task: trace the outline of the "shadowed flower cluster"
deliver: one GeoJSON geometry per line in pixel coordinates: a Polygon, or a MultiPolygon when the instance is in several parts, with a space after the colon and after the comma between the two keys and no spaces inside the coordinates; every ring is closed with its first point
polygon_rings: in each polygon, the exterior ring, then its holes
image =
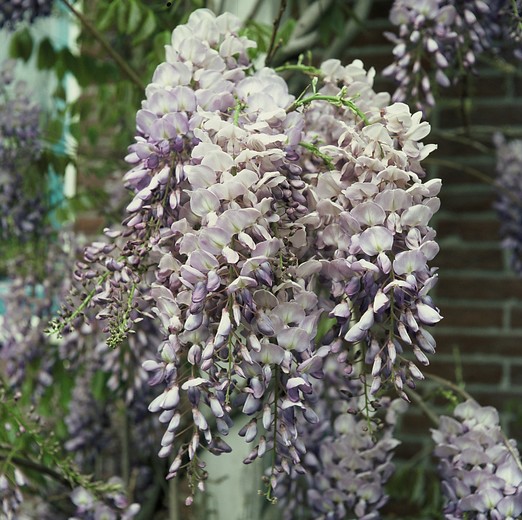
{"type": "Polygon", "coordinates": [[[37,230],[41,230],[44,219],[47,213],[46,194],[27,184],[26,176],[27,170],[39,156],[41,149],[40,120],[40,108],[30,99],[25,82],[15,80],[14,75],[15,61],[7,60],[2,65],[0,71],[0,203],[3,210],[0,219],[0,240],[12,238],[24,240],[37,230]]]}
{"type": "Polygon", "coordinates": [[[435,83],[441,87],[447,87],[465,70],[471,70],[481,55],[486,52],[498,52],[498,48],[511,47],[517,57],[522,56],[522,36],[514,6],[521,6],[520,1],[502,0],[487,2],[480,0],[395,0],[390,13],[390,21],[399,28],[399,34],[385,33],[394,44],[394,62],[382,72],[394,78],[399,85],[392,99],[398,101],[412,100],[418,109],[425,110],[433,106],[435,102],[433,91],[435,83]]]}
{"type": "Polygon", "coordinates": [[[152,384],[163,389],[148,407],[165,427],[159,457],[172,457],[168,478],[187,469],[193,490],[203,487],[206,471],[198,456],[201,443],[216,455],[232,450],[225,440],[237,412],[250,418],[239,434],[254,446],[245,464],[273,450],[273,464],[267,481],[275,489],[279,475],[300,467],[308,450],[299,435],[300,428],[319,421],[315,408],[324,359],[333,354],[348,375],[355,344],[361,344],[366,364],[372,366],[372,394],[390,383],[404,399],[403,383],[414,386],[413,378],[422,379],[422,374],[410,357],[425,365],[436,344],[427,329],[441,318],[427,293],[436,281],[435,271],[426,264],[438,251],[429,219],[438,209],[439,180],[424,182],[420,162],[436,147],[422,144],[431,127],[403,104],[389,104],[389,95],[372,90],[374,71],[366,72],[358,59],[345,67],[333,59],[323,64],[313,94],[295,99],[283,79],[268,67],[254,71],[247,52],[255,44],[239,34],[240,21],[228,13],[217,17],[203,8],[174,30],[164,63],[158,65],[136,118],[138,134],[126,160],[133,166],[123,179],[133,194],[121,231],[107,230],[105,240],[90,245],[75,272],[77,290],[55,329],[73,326],[87,308],[95,308],[99,319],[108,320],[109,345],[116,346],[144,316],[155,316],[162,336],[156,356],[143,363],[152,384]]]}
{"type": "Polygon", "coordinates": [[[5,0],[0,3],[0,28],[14,29],[19,23],[24,22],[31,24],[38,18],[49,16],[51,13],[54,0],[5,0]]]}
{"type": "Polygon", "coordinates": [[[300,468],[294,468],[290,478],[283,476],[278,483],[276,494],[285,519],[341,520],[348,517],[367,520],[380,518],[379,509],[388,501],[384,486],[394,470],[391,460],[394,449],[400,442],[392,436],[397,417],[407,406],[404,400],[383,398],[368,404],[365,399],[368,390],[360,381],[348,379],[344,374],[341,365],[330,359],[325,365],[325,376],[318,390],[320,397],[315,408],[318,415],[318,424],[303,425],[299,432],[301,442],[306,445],[307,453],[300,468]]]}
{"type": "Polygon", "coordinates": [[[317,258],[310,262],[321,266],[321,276],[330,282],[330,302],[322,304],[332,306],[329,315],[340,326],[339,337],[350,343],[363,342],[365,362],[372,365],[372,394],[376,393],[384,381],[391,382],[404,399],[403,383],[414,387],[413,379],[424,379],[416,364],[403,354],[410,349],[420,365],[428,365],[427,355],[435,352],[435,341],[427,329],[442,319],[428,294],[437,280],[436,269],[427,266],[438,252],[434,229],[429,226],[429,221],[441,204],[437,196],[441,187],[439,178],[423,182],[424,172],[419,163],[437,146],[420,143],[430,130],[429,123],[421,121],[421,112],[411,114],[407,105],[400,103],[388,105],[389,97],[384,93],[377,94],[372,90],[373,72],[366,73],[358,61],[344,68],[335,60],[330,60],[321,65],[325,84],[320,93],[338,94],[340,88],[351,94],[361,92],[359,103],[369,124],[364,125],[345,109],[334,108],[325,101],[314,101],[306,112],[307,140],[317,143],[323,159],[327,158],[329,171],[318,171],[311,158],[306,168],[316,168],[307,175],[315,176],[309,214],[297,221],[305,226],[307,233],[306,245],[314,249],[317,258]]]}
{"type": "Polygon", "coordinates": [[[442,481],[443,492],[446,498],[445,519],[454,520],[473,517],[478,520],[512,520],[520,517],[522,513],[522,467],[515,441],[506,439],[500,428],[498,412],[492,407],[482,407],[471,399],[455,407],[453,417],[441,416],[439,428],[432,430],[432,436],[436,446],[434,453],[439,459],[439,471],[442,481]]]}
{"type": "Polygon", "coordinates": [[[511,253],[510,260],[512,268],[518,275],[522,276],[522,151],[522,140],[512,140],[508,142],[502,135],[498,134],[494,138],[497,151],[497,178],[496,182],[497,192],[497,200],[494,205],[500,220],[500,232],[502,240],[502,246],[511,253]]]}
{"type": "MultiPolygon", "coordinates": [[[[129,449],[127,462],[137,480],[133,493],[140,498],[150,476],[146,466],[155,453],[156,444],[159,440],[157,421],[148,413],[147,406],[154,395],[147,383],[148,375],[141,365],[145,359],[154,355],[154,349],[160,340],[157,328],[149,317],[142,319],[117,351],[107,348],[103,322],[94,319],[92,312],[85,316],[80,327],[65,331],[59,343],[44,332],[58,304],[71,287],[74,261],[79,251],[79,243],[68,233],[62,232],[45,251],[37,251],[42,256],[37,270],[14,277],[10,282],[10,291],[2,298],[6,310],[0,317],[0,360],[2,364],[2,376],[13,391],[29,393],[35,406],[43,395],[52,392],[58,377],[64,380],[63,369],[67,369],[64,386],[71,386],[71,394],[64,412],[64,421],[68,434],[62,438],[65,450],[73,454],[76,462],[83,472],[111,474],[121,471],[121,461],[114,454],[120,455],[122,442],[129,449]],[[124,424],[132,424],[132,431],[126,428],[124,424]]],[[[122,494],[104,497],[114,501],[114,507],[108,508],[107,503],[89,498],[88,507],[82,509],[75,501],[78,491],[70,497],[78,507],[77,518],[87,519],[96,518],[130,519],[122,494]]],[[[6,482],[5,501],[15,507],[14,499],[22,496],[12,481],[6,482]]],[[[50,518],[61,518],[52,499],[48,504],[50,518]]],[[[64,395],[59,394],[59,402],[64,401],[64,395]]]]}

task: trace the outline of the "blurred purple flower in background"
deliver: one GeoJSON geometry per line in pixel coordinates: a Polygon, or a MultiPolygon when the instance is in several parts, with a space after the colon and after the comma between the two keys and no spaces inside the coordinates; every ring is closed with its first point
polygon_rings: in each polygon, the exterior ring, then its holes
{"type": "Polygon", "coordinates": [[[16,239],[23,242],[29,240],[37,230],[41,232],[48,212],[47,195],[45,191],[31,186],[27,178],[27,172],[40,155],[42,144],[40,125],[40,108],[31,100],[26,83],[14,79],[14,60],[3,61],[0,71],[0,203],[2,207],[2,214],[0,218],[0,240],[16,239]]]}
{"type": "Polygon", "coordinates": [[[399,35],[389,32],[385,34],[394,44],[394,62],[383,71],[384,75],[391,76],[399,85],[393,96],[394,101],[412,102],[418,109],[426,111],[435,104],[434,90],[438,87],[447,87],[458,80],[466,71],[473,70],[475,64],[483,53],[498,53],[500,49],[511,48],[517,58],[522,58],[522,33],[517,15],[522,5],[520,0],[498,0],[491,2],[479,0],[395,0],[390,13],[390,22],[399,28],[399,35]]]}
{"type": "Polygon", "coordinates": [[[472,517],[478,520],[514,520],[522,514],[522,467],[515,441],[507,439],[502,432],[499,422],[498,412],[492,407],[482,407],[472,399],[458,405],[454,410],[453,417],[441,416],[438,429],[432,429],[432,436],[436,446],[434,452],[439,459],[439,471],[442,481],[442,488],[446,499],[445,518],[452,520],[472,517]]]}
{"type": "Polygon", "coordinates": [[[391,461],[394,449],[400,442],[392,436],[398,415],[403,413],[407,407],[405,400],[384,398],[365,404],[365,394],[368,390],[360,381],[347,378],[343,372],[343,366],[331,359],[325,363],[325,376],[318,389],[319,399],[315,406],[316,416],[314,423],[303,424],[299,431],[300,442],[306,446],[307,452],[300,466],[293,468],[290,476],[282,475],[279,480],[276,494],[285,519],[340,520],[349,517],[368,520],[380,518],[379,509],[388,501],[384,485],[395,469],[391,461]]]}
{"type": "Polygon", "coordinates": [[[54,0],[0,0],[0,28],[14,29],[18,25],[24,22],[32,24],[38,18],[49,16],[51,13],[54,0]]]}
{"type": "Polygon", "coordinates": [[[497,154],[497,163],[496,167],[497,175],[496,183],[497,193],[497,200],[494,205],[500,221],[500,232],[502,240],[502,245],[510,254],[510,261],[512,268],[518,275],[522,277],[522,140],[518,139],[508,141],[498,133],[494,138],[497,154]]]}

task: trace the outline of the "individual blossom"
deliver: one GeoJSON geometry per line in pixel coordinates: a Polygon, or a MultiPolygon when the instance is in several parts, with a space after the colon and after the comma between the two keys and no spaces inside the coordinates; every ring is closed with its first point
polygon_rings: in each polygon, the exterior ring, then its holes
{"type": "Polygon", "coordinates": [[[386,75],[391,76],[399,85],[392,98],[396,101],[412,101],[418,109],[427,110],[435,104],[434,86],[447,87],[459,78],[458,74],[472,70],[480,56],[485,53],[495,53],[496,49],[511,46],[517,56],[521,48],[520,27],[515,19],[514,6],[521,4],[507,0],[488,2],[481,0],[464,0],[456,2],[448,0],[395,0],[390,13],[390,20],[392,24],[399,27],[399,34],[385,33],[394,44],[393,55],[395,61],[382,72],[386,75]]]}
{"type": "Polygon", "coordinates": [[[53,0],[5,0],[0,3],[0,28],[12,29],[22,22],[32,24],[37,18],[46,17],[51,14],[53,4],[53,0]]]}
{"type": "Polygon", "coordinates": [[[510,261],[512,268],[518,275],[522,275],[522,206],[520,202],[522,195],[522,140],[514,140],[508,141],[498,133],[494,139],[497,152],[497,176],[496,183],[497,199],[494,205],[500,220],[500,232],[503,247],[510,252],[510,261]]]}
{"type": "Polygon", "coordinates": [[[481,520],[513,520],[522,514],[522,466],[515,441],[507,439],[501,430],[498,413],[494,407],[482,407],[471,399],[458,405],[455,409],[452,417],[442,416],[438,428],[432,430],[432,436],[436,445],[434,452],[439,460],[438,470],[442,480],[442,487],[446,502],[444,513],[448,520],[462,519],[471,517],[481,520]]]}

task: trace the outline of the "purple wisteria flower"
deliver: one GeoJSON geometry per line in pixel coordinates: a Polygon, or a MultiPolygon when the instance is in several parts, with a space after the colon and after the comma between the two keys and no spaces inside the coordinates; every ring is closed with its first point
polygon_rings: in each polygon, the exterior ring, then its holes
{"type": "Polygon", "coordinates": [[[16,467],[10,476],[0,472],[0,510],[4,519],[9,520],[15,520],[24,499],[21,489],[26,484],[26,480],[24,476],[17,467],[16,467]]]}
{"type": "Polygon", "coordinates": [[[418,367],[405,353],[409,349],[421,365],[428,365],[428,354],[435,352],[435,342],[428,328],[442,319],[428,294],[437,280],[436,269],[427,266],[438,252],[434,229],[428,223],[441,204],[437,196],[441,186],[439,178],[423,182],[424,172],[419,163],[437,147],[420,143],[430,130],[429,123],[421,121],[421,112],[411,114],[407,105],[398,102],[388,106],[389,96],[372,90],[373,71],[366,73],[358,60],[345,68],[336,60],[329,60],[321,66],[326,86],[319,92],[338,94],[340,87],[352,94],[358,91],[362,93],[358,102],[370,124],[365,125],[346,109],[334,108],[325,101],[314,101],[306,113],[307,141],[316,142],[323,157],[329,157],[330,170],[307,174],[315,176],[310,213],[297,221],[306,227],[316,255],[313,261],[320,266],[322,277],[330,282],[330,317],[336,320],[339,327],[339,336],[348,343],[363,343],[365,362],[372,365],[372,394],[376,393],[384,381],[392,382],[400,395],[406,399],[402,384],[414,386],[413,379],[424,379],[418,367]]]}
{"type": "MultiPolygon", "coordinates": [[[[63,378],[63,367],[66,367],[72,388],[67,408],[63,409],[68,435],[63,438],[64,449],[72,454],[81,471],[87,474],[113,474],[116,468],[121,468],[121,461],[115,459],[113,453],[121,454],[121,443],[125,442],[129,451],[126,463],[138,480],[133,490],[136,497],[143,498],[149,471],[146,466],[154,455],[160,438],[158,424],[146,409],[155,391],[147,385],[148,375],[141,365],[144,360],[154,355],[155,347],[160,341],[158,330],[151,319],[146,317],[138,323],[133,334],[116,351],[107,347],[103,323],[95,319],[93,313],[86,315],[80,327],[66,330],[60,340],[45,333],[49,320],[73,283],[73,266],[80,250],[77,238],[63,231],[41,256],[37,267],[25,273],[11,272],[10,291],[4,296],[5,312],[0,318],[0,356],[4,381],[15,390],[29,393],[36,406],[44,393],[55,392],[57,377],[63,378]],[[132,424],[132,431],[125,431],[123,441],[122,424],[132,424]],[[97,380],[98,391],[93,392],[97,380]]],[[[104,518],[106,506],[98,501],[95,507],[79,518],[104,518]]],[[[131,518],[123,513],[124,506],[116,508],[107,518],[131,518]]],[[[51,518],[59,518],[52,504],[51,518]]],[[[59,403],[63,402],[65,396],[59,392],[59,403]]],[[[16,265],[18,270],[24,263],[20,262],[16,265]]],[[[117,503],[124,504],[119,497],[117,503]]]]}
{"type": "Polygon", "coordinates": [[[163,385],[148,407],[165,427],[159,457],[172,457],[168,478],[187,470],[192,489],[202,488],[206,473],[198,454],[202,445],[217,455],[232,450],[225,439],[238,412],[250,418],[239,434],[254,446],[245,464],[272,451],[274,455],[268,478],[269,488],[276,488],[279,476],[302,466],[307,450],[299,435],[302,428],[317,421],[316,407],[325,358],[335,357],[349,375],[355,350],[364,350],[363,360],[372,367],[371,395],[390,383],[404,399],[403,383],[414,386],[413,378],[423,379],[413,357],[425,365],[436,344],[427,329],[441,318],[427,292],[436,282],[435,270],[427,265],[439,250],[428,222],[438,208],[439,180],[424,182],[421,161],[436,147],[422,143],[431,127],[402,103],[389,104],[389,95],[372,90],[374,71],[366,72],[358,59],[345,67],[333,59],[321,65],[321,82],[308,99],[292,97],[284,80],[269,68],[254,70],[247,53],[254,43],[239,35],[240,21],[228,13],[216,17],[211,11],[201,8],[173,31],[165,62],[157,67],[136,118],[138,133],[126,159],[132,166],[123,181],[133,194],[122,228],[88,247],[75,272],[77,288],[72,307],[64,311],[60,328],[81,324],[81,314],[93,307],[98,319],[108,322],[109,346],[117,346],[144,316],[155,318],[161,334],[157,354],[143,364],[152,386],[163,385]]]}
{"type": "Polygon", "coordinates": [[[498,133],[494,138],[497,154],[497,163],[496,167],[497,175],[496,185],[497,191],[497,200],[494,205],[500,220],[500,232],[502,240],[502,246],[510,252],[510,261],[512,268],[518,275],[522,277],[522,153],[522,140],[516,139],[508,141],[498,133]]]}
{"type": "Polygon", "coordinates": [[[15,81],[14,74],[15,61],[7,59],[0,68],[0,203],[3,210],[0,219],[0,240],[14,239],[26,242],[37,230],[41,232],[48,211],[46,198],[47,194],[41,190],[36,190],[27,180],[27,170],[39,156],[41,151],[40,109],[31,99],[24,81],[15,81]]]}
{"type": "MultiPolygon", "coordinates": [[[[76,507],[75,515],[68,520],[96,520],[100,519],[107,520],[132,520],[140,512],[140,506],[135,503],[130,504],[124,494],[118,492],[108,493],[104,500],[97,499],[94,495],[84,488],[78,487],[73,490],[70,497],[72,502],[76,507]]],[[[109,480],[108,484],[122,484],[118,479],[114,478],[109,480]]]]}
{"type": "Polygon", "coordinates": [[[0,3],[0,28],[14,29],[19,24],[23,22],[31,24],[38,18],[50,16],[54,0],[2,0],[0,3]]]}
{"type": "Polygon", "coordinates": [[[439,459],[439,472],[442,479],[442,488],[446,499],[445,518],[449,520],[472,518],[479,520],[514,520],[522,515],[522,466],[515,441],[506,439],[500,428],[498,412],[492,407],[482,407],[472,399],[456,406],[452,417],[441,416],[439,428],[432,430],[432,436],[436,446],[434,452],[439,459]]]}
{"type": "Polygon", "coordinates": [[[392,24],[399,27],[399,34],[385,33],[395,45],[393,50],[394,62],[383,71],[384,75],[392,76],[399,85],[393,97],[395,101],[412,101],[418,109],[425,110],[433,106],[435,102],[433,91],[435,85],[446,88],[466,70],[472,70],[479,57],[486,52],[493,53],[510,46],[516,56],[522,55],[522,36],[514,5],[520,10],[521,1],[501,0],[487,2],[480,0],[395,0],[390,13],[390,20],[392,24]]]}
{"type": "Polygon", "coordinates": [[[384,486],[394,470],[391,460],[394,449],[400,442],[393,437],[393,431],[399,414],[403,413],[407,406],[404,400],[383,398],[368,404],[365,397],[368,391],[360,381],[347,378],[343,372],[343,365],[330,358],[325,364],[325,378],[318,386],[319,399],[315,407],[317,414],[316,423],[303,424],[299,431],[300,440],[306,447],[307,452],[300,466],[294,468],[290,476],[283,475],[279,480],[276,495],[285,519],[341,520],[348,517],[368,520],[380,518],[379,511],[388,500],[384,486]]]}

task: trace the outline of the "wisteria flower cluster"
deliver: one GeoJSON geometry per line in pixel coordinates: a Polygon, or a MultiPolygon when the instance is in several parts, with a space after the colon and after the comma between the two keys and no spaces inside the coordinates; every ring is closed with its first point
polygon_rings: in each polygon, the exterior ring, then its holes
{"type": "Polygon", "coordinates": [[[38,18],[50,16],[54,0],[5,0],[0,3],[0,28],[12,29],[24,21],[31,24],[38,18]]]}
{"type": "Polygon", "coordinates": [[[394,62],[382,72],[386,75],[391,76],[399,85],[392,98],[397,101],[413,101],[419,110],[427,110],[435,104],[433,89],[435,84],[441,87],[448,87],[464,70],[472,70],[479,56],[486,52],[492,52],[500,46],[511,46],[516,56],[522,56],[522,35],[513,5],[520,6],[520,1],[502,0],[487,2],[480,0],[464,0],[460,1],[446,0],[395,0],[390,13],[390,20],[392,24],[399,27],[399,34],[385,33],[394,44],[394,62]]]}
{"type": "MultiPolygon", "coordinates": [[[[136,327],[135,331],[118,350],[109,350],[104,340],[103,323],[87,315],[81,327],[65,332],[59,344],[44,332],[59,303],[71,287],[74,261],[80,250],[77,238],[64,230],[42,255],[38,269],[22,274],[11,273],[10,290],[2,299],[6,310],[0,317],[0,358],[2,365],[2,378],[17,395],[30,390],[32,406],[37,407],[40,399],[53,388],[65,365],[69,376],[73,375],[71,396],[63,419],[69,435],[63,438],[64,449],[73,455],[78,466],[84,473],[111,474],[122,471],[122,461],[111,456],[111,452],[121,454],[122,426],[126,421],[133,425],[132,432],[124,432],[129,450],[127,464],[139,481],[132,491],[142,499],[148,473],[145,465],[155,453],[155,448],[160,438],[157,421],[147,412],[147,405],[154,396],[153,391],[147,384],[148,374],[141,366],[143,361],[154,354],[154,347],[160,340],[157,329],[150,318],[143,319],[136,327]],[[95,380],[103,380],[105,388],[95,396],[92,391],[95,380]]],[[[84,519],[99,518],[127,519],[133,517],[139,507],[135,504],[128,505],[123,493],[107,494],[103,502],[89,491],[83,488],[72,493],[71,500],[77,507],[76,517],[84,519]],[[84,504],[80,497],[89,497],[84,504]]],[[[24,508],[25,496],[14,483],[6,480],[4,493],[12,507],[24,508]]],[[[51,501],[47,504],[50,518],[62,518],[51,501]]],[[[60,395],[58,399],[62,403],[64,396],[60,395]]]]}
{"type": "Polygon", "coordinates": [[[421,181],[425,174],[419,163],[436,147],[420,143],[431,130],[419,112],[412,115],[404,103],[389,104],[389,96],[373,92],[373,71],[367,72],[359,60],[345,67],[333,59],[318,68],[314,91],[294,98],[283,79],[270,68],[253,69],[248,52],[255,44],[239,34],[240,21],[228,13],[217,16],[205,9],[194,11],[187,23],[174,29],[165,62],[157,67],[137,117],[138,134],[126,160],[133,166],[123,179],[133,194],[121,231],[107,230],[106,239],[90,246],[76,272],[78,287],[55,330],[81,322],[82,311],[93,306],[99,319],[108,320],[109,346],[116,346],[144,315],[156,317],[162,336],[156,357],[143,363],[153,386],[162,384],[164,389],[148,406],[165,426],[159,457],[172,456],[168,478],[187,470],[193,489],[202,488],[207,474],[198,454],[202,443],[215,455],[232,450],[225,440],[237,412],[250,417],[240,435],[255,446],[244,462],[248,463],[270,451],[275,454],[268,485],[275,489],[278,475],[300,467],[307,451],[298,434],[302,424],[316,424],[317,381],[323,376],[323,360],[333,354],[348,376],[357,350],[371,369],[371,395],[390,383],[407,400],[403,387],[423,377],[413,359],[425,365],[436,344],[427,329],[442,319],[427,293],[436,281],[436,271],[426,265],[438,251],[429,221],[438,208],[439,180],[421,181]],[[188,415],[188,427],[180,425],[188,415]]]}
{"type": "Polygon", "coordinates": [[[394,469],[391,459],[395,448],[400,442],[392,436],[398,415],[405,411],[406,404],[404,400],[382,398],[370,404],[365,401],[365,387],[360,381],[346,378],[340,365],[331,358],[325,364],[325,376],[318,389],[319,399],[315,407],[319,419],[317,424],[303,424],[299,431],[300,441],[308,448],[302,464],[302,472],[295,467],[290,477],[283,475],[278,483],[276,494],[285,519],[343,519],[350,515],[367,520],[379,517],[379,510],[388,500],[384,486],[394,469]],[[372,407],[378,403],[378,410],[372,407]]]}
{"type": "Polygon", "coordinates": [[[512,268],[518,275],[522,277],[522,206],[520,202],[522,195],[522,140],[516,139],[508,141],[498,133],[494,138],[497,154],[497,163],[496,167],[497,175],[496,183],[497,191],[497,199],[494,205],[500,220],[500,232],[502,239],[502,246],[511,253],[510,260],[512,268]]]}
{"type": "Polygon", "coordinates": [[[500,427],[498,412],[492,407],[482,407],[475,401],[469,400],[458,405],[455,409],[452,417],[442,416],[438,429],[432,430],[432,437],[436,444],[434,453],[439,459],[439,471],[442,481],[443,492],[446,498],[445,517],[449,520],[467,518],[471,515],[478,520],[512,520],[520,517],[522,513],[522,466],[516,445],[516,441],[505,438],[500,427]]]}
{"type": "Polygon", "coordinates": [[[0,72],[0,200],[3,210],[0,219],[0,239],[15,238],[23,240],[36,231],[42,229],[42,223],[47,211],[45,193],[35,190],[33,186],[29,186],[26,178],[27,168],[39,157],[41,150],[40,109],[31,99],[25,83],[14,79],[15,61],[7,60],[2,65],[0,72]]]}

